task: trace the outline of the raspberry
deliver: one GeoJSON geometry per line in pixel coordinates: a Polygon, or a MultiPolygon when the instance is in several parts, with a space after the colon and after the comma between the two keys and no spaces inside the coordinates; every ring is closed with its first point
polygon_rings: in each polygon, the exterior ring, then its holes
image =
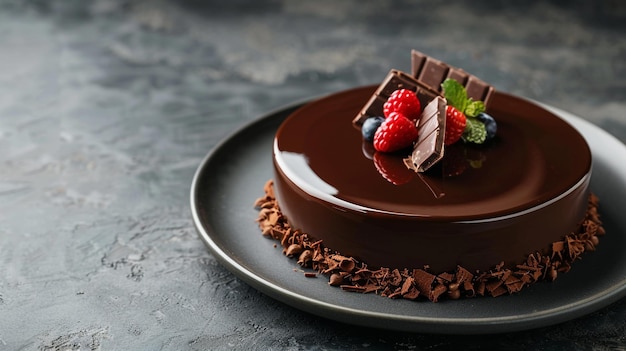
{"type": "Polygon", "coordinates": [[[415,121],[419,119],[421,112],[421,105],[416,95],[413,91],[406,89],[398,89],[391,94],[383,106],[383,112],[385,117],[389,117],[392,112],[400,113],[409,119],[415,121]]]}
{"type": "Polygon", "coordinates": [[[444,145],[450,145],[458,141],[461,137],[465,129],[467,121],[465,115],[457,109],[451,105],[447,105],[446,112],[446,119],[445,136],[444,145]]]}
{"type": "Polygon", "coordinates": [[[391,112],[389,116],[383,122],[377,130],[374,136],[373,144],[375,149],[382,152],[394,152],[411,146],[418,137],[418,132],[414,122],[410,120],[400,113],[395,112],[391,112]]]}
{"type": "Polygon", "coordinates": [[[395,155],[385,154],[387,153],[376,152],[373,156],[373,160],[376,168],[383,178],[395,185],[401,185],[410,181],[416,173],[404,166],[403,160],[395,155]]]}

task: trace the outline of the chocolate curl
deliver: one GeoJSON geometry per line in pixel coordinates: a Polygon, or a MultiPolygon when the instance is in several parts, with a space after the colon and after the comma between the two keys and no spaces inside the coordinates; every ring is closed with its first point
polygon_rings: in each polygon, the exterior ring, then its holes
{"type": "Polygon", "coordinates": [[[439,298],[440,297],[448,290],[446,286],[442,284],[437,284],[431,291],[427,298],[433,302],[438,302],[439,298]]]}
{"type": "Polygon", "coordinates": [[[293,257],[298,256],[303,252],[303,248],[302,245],[298,244],[290,244],[284,251],[285,255],[289,257],[293,257]]]}
{"type": "MultiPolygon", "coordinates": [[[[474,275],[466,269],[460,266],[457,266],[455,277],[455,281],[457,286],[462,288],[466,293],[466,295],[470,297],[475,295],[475,291],[474,286],[472,282],[474,278],[474,275]]],[[[451,297],[457,298],[460,297],[460,288],[459,290],[458,297],[456,297],[457,293],[454,293],[451,297]]]]}
{"type": "Polygon", "coordinates": [[[412,277],[408,277],[404,282],[402,285],[401,290],[401,294],[404,295],[408,293],[412,286],[413,288],[414,284],[414,280],[412,277]]]}
{"type": "Polygon", "coordinates": [[[351,258],[343,258],[339,263],[339,268],[344,271],[350,273],[348,272],[352,272],[356,267],[356,262],[351,258]]]}
{"type": "Polygon", "coordinates": [[[517,293],[518,292],[523,288],[524,284],[524,282],[520,279],[519,278],[512,275],[508,277],[504,283],[507,289],[509,294],[517,293]]]}
{"type": "Polygon", "coordinates": [[[340,285],[340,288],[345,291],[353,292],[357,292],[364,293],[367,291],[367,288],[362,286],[354,285],[340,285]]]}
{"type": "Polygon", "coordinates": [[[583,241],[577,239],[572,237],[573,236],[567,236],[566,239],[568,250],[569,257],[573,260],[577,259],[585,250],[585,245],[583,241]]]}
{"type": "Polygon", "coordinates": [[[415,284],[420,293],[426,296],[431,296],[433,282],[435,281],[435,276],[421,269],[415,269],[413,272],[413,277],[415,280],[415,284]]]}
{"type": "Polygon", "coordinates": [[[446,272],[444,272],[438,275],[436,281],[442,284],[448,284],[452,282],[455,278],[455,275],[452,273],[446,272]]]}
{"type": "Polygon", "coordinates": [[[306,267],[310,266],[311,260],[312,262],[313,253],[312,251],[307,249],[308,250],[304,250],[300,255],[297,262],[300,266],[306,267]]]}
{"type": "Polygon", "coordinates": [[[456,275],[456,281],[459,283],[463,283],[474,280],[473,279],[474,275],[471,273],[466,269],[460,266],[457,266],[456,275]]]}
{"type": "Polygon", "coordinates": [[[339,273],[334,273],[330,275],[329,281],[329,285],[334,286],[339,286],[344,284],[344,277],[339,273]]]}
{"type": "Polygon", "coordinates": [[[563,254],[565,247],[565,242],[563,241],[557,241],[552,244],[552,259],[564,260],[563,259],[563,254]]]}
{"type": "Polygon", "coordinates": [[[397,286],[401,284],[403,278],[398,269],[394,269],[391,273],[391,274],[389,278],[389,284],[394,285],[392,286],[397,286]]]}
{"type": "Polygon", "coordinates": [[[479,280],[475,286],[475,290],[476,294],[480,296],[484,296],[486,287],[485,281],[479,280]]]}
{"type": "Polygon", "coordinates": [[[420,296],[420,294],[418,290],[415,286],[411,286],[408,291],[404,294],[402,294],[402,296],[404,299],[415,300],[420,296]]]}

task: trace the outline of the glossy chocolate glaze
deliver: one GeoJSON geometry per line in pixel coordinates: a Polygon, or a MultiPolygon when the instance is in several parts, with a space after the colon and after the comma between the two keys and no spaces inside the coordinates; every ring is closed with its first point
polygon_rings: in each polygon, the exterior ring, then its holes
{"type": "Polygon", "coordinates": [[[274,144],[275,181],[278,201],[283,212],[293,226],[324,242],[327,247],[363,260],[373,267],[420,268],[427,264],[433,272],[452,270],[459,264],[470,270],[486,270],[503,261],[508,265],[523,261],[528,254],[549,249],[551,244],[576,228],[585,213],[591,166],[591,153],[583,137],[567,123],[535,104],[517,97],[501,93],[494,93],[488,111],[498,122],[498,136],[483,146],[470,146],[459,144],[447,149],[444,160],[437,169],[419,174],[402,167],[402,159],[408,153],[373,155],[371,145],[363,142],[359,131],[350,123],[376,88],[369,86],[345,91],[310,103],[295,112],[279,127],[274,144]]]}

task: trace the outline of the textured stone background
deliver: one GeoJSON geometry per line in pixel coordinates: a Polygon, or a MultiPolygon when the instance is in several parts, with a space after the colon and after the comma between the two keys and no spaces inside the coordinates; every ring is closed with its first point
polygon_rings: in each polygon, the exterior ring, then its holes
{"type": "Polygon", "coordinates": [[[543,330],[485,337],[434,336],[359,329],[312,316],[266,297],[234,277],[212,257],[194,230],[188,203],[191,178],[204,155],[226,135],[261,114],[296,100],[380,80],[390,68],[409,69],[409,50],[415,48],[474,73],[503,90],[543,101],[586,118],[625,142],[626,138],[626,7],[622,1],[569,1],[491,2],[465,1],[441,2],[286,1],[57,0],[0,0],[0,350],[173,350],[276,349],[301,350],[385,349],[408,350],[478,349],[487,345],[511,349],[626,349],[626,303],[625,299],[588,316],[543,330]]]}

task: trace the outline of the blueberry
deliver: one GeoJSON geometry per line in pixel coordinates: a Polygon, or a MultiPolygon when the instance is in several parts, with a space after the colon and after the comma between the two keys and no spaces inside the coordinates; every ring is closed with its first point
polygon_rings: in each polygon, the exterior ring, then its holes
{"type": "Polygon", "coordinates": [[[361,128],[361,131],[364,139],[371,142],[374,138],[374,135],[376,131],[382,123],[384,121],[384,117],[376,116],[378,117],[370,117],[365,120],[361,128]]]}
{"type": "Polygon", "coordinates": [[[490,140],[496,135],[497,129],[497,124],[494,118],[486,113],[483,112],[477,115],[477,119],[482,122],[485,126],[486,130],[487,133],[486,140],[490,140]]]}

